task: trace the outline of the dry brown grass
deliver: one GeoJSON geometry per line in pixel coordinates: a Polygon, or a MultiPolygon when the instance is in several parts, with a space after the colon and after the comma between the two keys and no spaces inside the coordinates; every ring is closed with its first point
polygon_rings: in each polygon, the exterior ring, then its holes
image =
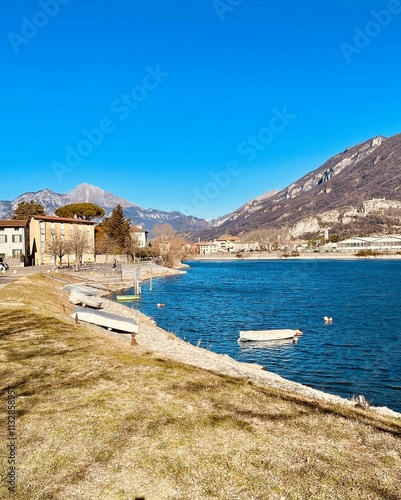
{"type": "Polygon", "coordinates": [[[202,370],[157,357],[109,335],[74,323],[67,314],[71,309],[60,286],[44,276],[36,276],[0,289],[0,302],[22,302],[26,306],[0,306],[1,378],[1,498],[7,498],[6,401],[7,386],[15,387],[17,398],[17,439],[18,477],[16,499],[132,499],[139,497],[153,499],[400,499],[401,467],[401,421],[369,412],[305,399],[300,396],[202,370]]]}

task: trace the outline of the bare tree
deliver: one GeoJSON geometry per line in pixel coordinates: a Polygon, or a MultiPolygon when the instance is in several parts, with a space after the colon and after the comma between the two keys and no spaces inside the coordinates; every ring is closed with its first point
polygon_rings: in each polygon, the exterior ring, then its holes
{"type": "Polygon", "coordinates": [[[48,237],[46,242],[47,246],[47,250],[50,255],[54,258],[55,263],[57,263],[57,259],[59,259],[59,263],[61,267],[63,257],[68,253],[68,242],[65,241],[63,236],[59,234],[52,232],[48,237]]]}
{"type": "Polygon", "coordinates": [[[183,237],[176,233],[174,229],[170,224],[165,223],[153,227],[154,243],[159,250],[159,254],[162,258],[164,263],[167,267],[178,267],[186,254],[186,244],[188,243],[183,237]]]}
{"type": "Polygon", "coordinates": [[[92,250],[88,241],[87,232],[82,230],[82,226],[75,225],[69,239],[68,246],[69,253],[75,254],[75,264],[82,264],[83,254],[92,250]]]}

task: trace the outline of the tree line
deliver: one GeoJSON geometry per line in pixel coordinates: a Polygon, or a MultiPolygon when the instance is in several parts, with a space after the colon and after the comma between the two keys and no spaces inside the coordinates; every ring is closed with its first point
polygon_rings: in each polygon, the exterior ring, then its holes
{"type": "MultiPolygon", "coordinates": [[[[141,259],[158,258],[161,264],[171,267],[179,265],[186,252],[185,247],[188,242],[175,232],[172,226],[166,223],[154,226],[152,242],[145,246],[140,245],[131,226],[131,220],[125,217],[121,204],[115,207],[109,217],[105,217],[105,210],[94,203],[73,203],[55,209],[55,215],[59,217],[74,218],[89,221],[96,219],[101,219],[95,227],[95,249],[87,249],[87,239],[76,227],[67,241],[62,235],[53,232],[46,241],[48,253],[61,263],[65,255],[74,254],[77,260],[81,262],[84,251],[92,251],[97,254],[125,255],[132,260],[141,259]]],[[[28,220],[34,215],[47,215],[44,207],[38,202],[20,202],[11,215],[13,220],[28,220]]]]}

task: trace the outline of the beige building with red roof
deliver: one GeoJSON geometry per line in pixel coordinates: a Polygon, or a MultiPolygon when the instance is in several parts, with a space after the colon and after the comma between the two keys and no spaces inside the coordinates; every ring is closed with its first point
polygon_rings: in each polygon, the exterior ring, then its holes
{"type": "Polygon", "coordinates": [[[96,223],[92,221],[88,221],[74,218],[68,218],[52,216],[33,215],[29,223],[30,243],[30,247],[29,251],[33,264],[39,265],[46,264],[59,265],[61,259],[61,264],[80,263],[90,263],[95,261],[95,241],[94,230],[96,223]]]}

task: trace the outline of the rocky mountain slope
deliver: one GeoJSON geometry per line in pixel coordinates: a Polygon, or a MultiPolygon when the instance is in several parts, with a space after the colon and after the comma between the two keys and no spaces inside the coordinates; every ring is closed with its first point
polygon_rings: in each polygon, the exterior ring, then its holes
{"type": "Polygon", "coordinates": [[[0,219],[5,219],[10,218],[15,207],[22,201],[28,202],[32,200],[43,205],[48,214],[52,215],[58,207],[71,203],[87,202],[94,203],[102,207],[106,213],[107,217],[111,212],[119,203],[123,208],[126,217],[131,219],[131,225],[142,224],[146,230],[151,231],[155,224],[164,223],[168,223],[177,230],[188,231],[194,231],[210,227],[210,222],[192,216],[188,216],[176,211],[168,212],[150,208],[150,209],[143,208],[129,201],[119,197],[98,187],[84,183],[79,185],[66,194],[59,194],[47,189],[36,192],[30,192],[22,194],[12,201],[0,201],[0,219]]]}
{"type": "Polygon", "coordinates": [[[331,231],[341,235],[380,232],[399,229],[401,225],[401,134],[387,138],[379,136],[350,148],[331,158],[321,166],[272,196],[258,197],[227,216],[220,218],[221,223],[209,230],[200,232],[195,236],[205,239],[228,233],[236,235],[263,228],[287,228],[295,238],[310,233],[315,233],[329,227],[331,231]]]}
{"type": "Polygon", "coordinates": [[[49,214],[53,214],[57,207],[70,203],[85,201],[95,203],[105,209],[107,217],[118,203],[122,206],[125,214],[133,224],[143,224],[149,232],[156,223],[169,223],[177,230],[183,231],[192,239],[210,239],[226,233],[240,235],[263,229],[285,229],[296,238],[320,233],[325,228],[330,228],[330,234],[347,235],[380,233],[401,230],[401,134],[387,138],[379,136],[347,149],[331,158],[321,166],[307,174],[281,191],[269,191],[245,204],[235,211],[210,222],[177,212],[167,212],[154,209],[146,209],[90,184],[81,184],[66,194],[57,194],[47,189],[34,193],[26,193],[11,201],[0,202],[0,219],[9,218],[19,202],[33,200],[41,203],[49,214]]]}

